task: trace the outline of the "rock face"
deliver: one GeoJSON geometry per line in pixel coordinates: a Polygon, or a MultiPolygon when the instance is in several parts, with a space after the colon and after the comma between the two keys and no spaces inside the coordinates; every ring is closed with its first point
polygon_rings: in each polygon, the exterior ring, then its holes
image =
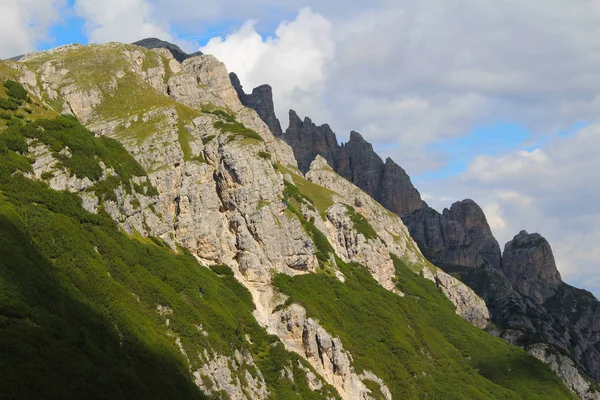
{"type": "Polygon", "coordinates": [[[549,365],[554,372],[563,379],[570,389],[583,400],[600,400],[600,393],[595,390],[590,382],[583,377],[570,358],[559,352],[554,350],[546,344],[538,343],[527,348],[528,353],[539,359],[541,361],[549,365]]]}
{"type": "Polygon", "coordinates": [[[244,106],[254,109],[275,136],[279,138],[282,134],[282,131],[280,123],[275,114],[272,90],[271,86],[267,85],[262,85],[254,88],[251,94],[245,94],[242,86],[236,74],[232,72],[229,74],[231,82],[238,95],[239,99],[244,106]]]}
{"type": "Polygon", "coordinates": [[[450,220],[458,221],[470,240],[476,252],[482,259],[485,267],[500,268],[502,263],[500,247],[493,235],[484,213],[478,204],[468,198],[462,201],[456,202],[448,209],[444,209],[443,215],[450,220]]]}
{"type": "Polygon", "coordinates": [[[536,233],[529,235],[526,231],[522,231],[506,244],[502,260],[503,271],[506,277],[519,292],[525,296],[535,299],[540,305],[556,293],[556,289],[563,283],[557,269],[550,245],[542,236],[536,233]]]}
{"type": "Polygon", "coordinates": [[[372,380],[379,384],[381,391],[384,395],[386,400],[392,400],[391,392],[382,381],[369,371],[365,371],[359,375],[352,366],[351,357],[344,349],[340,339],[331,336],[313,318],[307,318],[305,309],[296,303],[283,310],[275,313],[271,316],[270,324],[271,330],[284,340],[286,348],[299,354],[307,359],[315,368],[319,374],[325,377],[327,381],[332,383],[343,398],[351,400],[359,400],[372,398],[369,390],[363,381],[367,379],[372,380]]]}
{"type": "Polygon", "coordinates": [[[407,215],[423,206],[419,193],[414,187],[405,171],[392,160],[388,158],[385,162],[377,155],[370,143],[366,142],[358,132],[351,132],[349,142],[339,145],[335,134],[328,125],[317,126],[308,118],[301,120],[295,112],[290,110],[290,125],[281,138],[292,147],[301,171],[306,172],[317,155],[323,157],[336,173],[349,180],[384,206],[401,217],[407,215]]]}
{"type": "Polygon", "coordinates": [[[182,62],[188,58],[204,54],[199,51],[192,54],[188,54],[183,51],[180,47],[174,44],[155,38],[147,38],[133,43],[135,45],[149,49],[156,49],[163,48],[168,50],[178,62],[182,62]]]}

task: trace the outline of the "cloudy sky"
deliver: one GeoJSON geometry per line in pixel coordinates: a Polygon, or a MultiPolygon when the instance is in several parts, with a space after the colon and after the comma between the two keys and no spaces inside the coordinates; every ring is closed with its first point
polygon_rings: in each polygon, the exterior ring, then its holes
{"type": "Polygon", "coordinates": [[[319,123],[329,123],[342,141],[355,129],[375,145],[382,156],[390,156],[406,169],[428,203],[439,210],[457,200],[470,197],[482,205],[501,246],[522,229],[543,234],[552,244],[561,274],[567,282],[600,294],[600,121],[600,0],[377,0],[369,2],[352,0],[245,0],[0,0],[0,58],[69,43],[131,42],[151,35],[172,41],[191,52],[199,49],[216,55],[238,74],[247,91],[263,82],[273,85],[278,116],[287,127],[287,111],[291,108],[319,123]]]}

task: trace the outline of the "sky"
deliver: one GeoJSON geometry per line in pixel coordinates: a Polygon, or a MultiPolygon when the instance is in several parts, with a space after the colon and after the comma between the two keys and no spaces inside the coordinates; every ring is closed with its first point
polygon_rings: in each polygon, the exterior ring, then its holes
{"type": "Polygon", "coordinates": [[[472,198],[482,206],[501,247],[522,229],[542,234],[551,244],[564,281],[600,294],[600,101],[600,0],[453,0],[343,0],[220,0],[0,0],[0,59],[70,43],[132,42],[150,36],[175,42],[185,50],[214,54],[239,76],[246,91],[266,82],[273,87],[277,114],[285,130],[290,107],[318,124],[329,123],[341,141],[347,140],[350,130],[359,131],[383,157],[391,157],[408,171],[426,201],[439,211],[464,198],[472,198]]]}

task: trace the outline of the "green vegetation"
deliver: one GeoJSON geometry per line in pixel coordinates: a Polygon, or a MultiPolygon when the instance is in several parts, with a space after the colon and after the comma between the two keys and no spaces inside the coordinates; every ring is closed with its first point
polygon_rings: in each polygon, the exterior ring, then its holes
{"type": "Polygon", "coordinates": [[[8,110],[13,111],[18,110],[21,105],[20,103],[11,98],[5,99],[7,98],[0,98],[0,109],[8,110]]]}
{"type": "Polygon", "coordinates": [[[355,229],[361,234],[368,240],[379,238],[378,234],[370,224],[366,218],[359,213],[350,205],[346,205],[347,210],[347,214],[351,220],[355,229]]]}
{"type": "Polygon", "coordinates": [[[251,129],[247,128],[242,124],[236,121],[232,123],[226,123],[222,121],[216,121],[213,125],[223,133],[232,133],[233,135],[232,140],[236,136],[241,136],[241,137],[255,140],[259,141],[263,141],[262,137],[257,133],[251,129]]]}
{"type": "Polygon", "coordinates": [[[51,172],[47,171],[41,174],[41,179],[46,180],[52,179],[54,176],[55,175],[51,172]]]}
{"type": "Polygon", "coordinates": [[[235,123],[237,122],[234,116],[229,113],[228,112],[221,109],[217,109],[201,108],[202,112],[205,113],[211,114],[219,117],[229,123],[235,123]]]}
{"type": "Polygon", "coordinates": [[[383,379],[392,393],[393,398],[404,399],[438,398],[443,399],[574,399],[566,387],[546,366],[523,351],[474,327],[455,314],[453,305],[433,283],[416,275],[396,257],[397,285],[407,296],[401,297],[383,289],[361,265],[337,262],[346,279],[346,284],[324,274],[309,274],[292,277],[276,274],[274,284],[294,302],[304,306],[310,316],[319,320],[326,330],[341,339],[345,347],[353,356],[355,368],[359,371],[370,370],[383,379]]]}
{"type": "Polygon", "coordinates": [[[274,164],[274,168],[288,174],[292,177],[294,184],[305,199],[307,199],[319,212],[323,220],[326,220],[327,210],[334,204],[333,197],[335,193],[321,186],[309,181],[297,173],[288,168],[276,163],[274,164]]]}
{"type": "Polygon", "coordinates": [[[271,159],[271,154],[267,152],[263,151],[259,151],[257,154],[259,157],[264,159],[269,160],[271,159]]]}
{"type": "Polygon", "coordinates": [[[330,254],[334,253],[333,248],[326,237],[314,224],[314,219],[309,220],[302,214],[301,205],[303,204],[315,210],[311,199],[302,194],[296,186],[284,180],[284,200],[287,204],[287,212],[297,217],[308,235],[309,235],[316,247],[316,256],[322,269],[325,269],[326,265],[330,259],[330,254]]]}
{"type": "Polygon", "coordinates": [[[212,141],[216,136],[217,135],[210,135],[206,137],[203,140],[203,144],[206,145],[212,141]]]}
{"type": "Polygon", "coordinates": [[[27,100],[28,96],[27,92],[21,84],[15,81],[11,80],[4,81],[4,86],[6,89],[8,97],[22,102],[27,100]]]}
{"type": "Polygon", "coordinates": [[[210,269],[218,275],[221,276],[229,276],[233,277],[234,275],[232,270],[229,266],[220,264],[218,265],[212,265],[211,264],[210,269]]]}
{"type": "Polygon", "coordinates": [[[43,118],[54,117],[58,114],[48,109],[38,100],[33,100],[28,96],[27,92],[21,84],[13,80],[18,72],[8,67],[0,61],[0,81],[6,79],[0,87],[0,130],[5,127],[17,127],[23,124],[22,120],[28,114],[36,118],[43,118]],[[25,101],[29,103],[23,107],[25,101]]]}
{"type": "MultiPolygon", "coordinates": [[[[77,177],[82,178],[86,177],[97,182],[91,189],[102,198],[115,200],[114,190],[119,186],[123,186],[127,192],[131,193],[131,179],[136,176],[138,177],[146,175],[145,171],[123,147],[118,141],[104,137],[97,138],[72,117],[68,116],[60,116],[51,120],[40,120],[20,126],[8,128],[0,134],[0,143],[4,143],[9,149],[22,154],[27,154],[27,146],[26,139],[34,139],[47,145],[54,157],[60,161],[61,165],[77,177]],[[100,181],[102,174],[101,161],[109,168],[114,168],[116,175],[100,181]]],[[[151,185],[146,182],[147,191],[151,190],[151,185]]]]}

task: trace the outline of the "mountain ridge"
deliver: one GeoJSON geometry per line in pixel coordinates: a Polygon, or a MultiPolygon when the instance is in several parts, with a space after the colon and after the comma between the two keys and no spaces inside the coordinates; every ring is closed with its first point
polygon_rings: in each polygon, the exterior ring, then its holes
{"type": "MultiPolygon", "coordinates": [[[[544,364],[478,328],[487,325],[488,309],[471,289],[425,260],[401,219],[337,173],[321,158],[317,157],[302,175],[291,148],[273,134],[256,112],[243,106],[223,64],[210,55],[200,55],[178,62],[167,48],[149,49],[112,42],[105,45],[73,46],[28,56],[25,61],[0,63],[2,105],[8,107],[0,122],[0,212],[32,237],[22,243],[33,243],[48,262],[41,265],[81,302],[94,307],[103,322],[115,332],[115,346],[125,346],[137,357],[139,350],[130,343],[161,343],[146,352],[168,355],[180,368],[178,373],[199,395],[245,398],[417,398],[423,393],[460,399],[466,392],[476,398],[574,398],[565,385],[544,364]],[[7,90],[20,84],[24,90],[7,90]]],[[[15,275],[22,263],[14,253],[0,261],[3,290],[1,308],[0,338],[10,345],[15,335],[5,335],[7,325],[25,327],[30,320],[43,338],[53,331],[35,302],[21,291],[15,275]]],[[[34,360],[8,352],[0,360],[20,367],[12,369],[9,396],[20,398],[23,390],[43,390],[48,382],[24,386],[31,377],[20,374],[24,365],[36,365],[34,360]]],[[[97,336],[87,335],[85,329],[67,338],[74,354],[82,346],[104,358],[97,336]]],[[[87,368],[88,390],[105,375],[87,368]]],[[[150,380],[166,391],[175,378],[150,380]]],[[[48,352],[43,365],[55,365],[61,358],[48,352]]],[[[67,323],[67,333],[80,331],[58,314],[56,321],[67,323]]],[[[131,363],[130,372],[141,373],[143,364],[131,363]]],[[[67,375],[79,364],[63,363],[67,375]]],[[[20,252],[19,245],[4,250],[20,252]]]]}
{"type": "Polygon", "coordinates": [[[600,380],[600,355],[597,348],[598,341],[594,333],[599,331],[593,322],[598,302],[595,298],[587,310],[587,316],[572,322],[568,311],[557,311],[552,307],[543,305],[562,290],[572,294],[566,296],[579,296],[561,281],[549,243],[539,234],[529,234],[523,231],[507,243],[503,254],[480,207],[470,199],[457,202],[440,213],[428,206],[420,197],[404,170],[400,167],[391,175],[394,182],[402,182],[392,185],[391,197],[409,202],[400,206],[392,204],[377,189],[377,174],[372,174],[373,166],[382,163],[370,144],[366,143],[360,134],[352,131],[349,143],[363,143],[362,157],[355,164],[356,169],[364,169],[362,177],[346,172],[347,157],[343,151],[348,145],[338,144],[335,134],[326,123],[318,127],[307,117],[302,121],[292,109],[290,115],[290,126],[281,136],[292,148],[301,168],[317,156],[324,157],[336,172],[355,184],[402,218],[414,239],[428,259],[448,272],[459,276],[487,302],[493,321],[506,329],[519,329],[527,333],[520,335],[537,337],[568,352],[585,372],[597,382],[600,380]],[[577,328],[578,333],[566,333],[562,330],[573,323],[578,325],[585,324],[586,328],[577,328]],[[481,271],[472,268],[483,268],[490,278],[479,277],[481,271]],[[481,278],[489,282],[488,286],[480,284],[481,278]]]}

